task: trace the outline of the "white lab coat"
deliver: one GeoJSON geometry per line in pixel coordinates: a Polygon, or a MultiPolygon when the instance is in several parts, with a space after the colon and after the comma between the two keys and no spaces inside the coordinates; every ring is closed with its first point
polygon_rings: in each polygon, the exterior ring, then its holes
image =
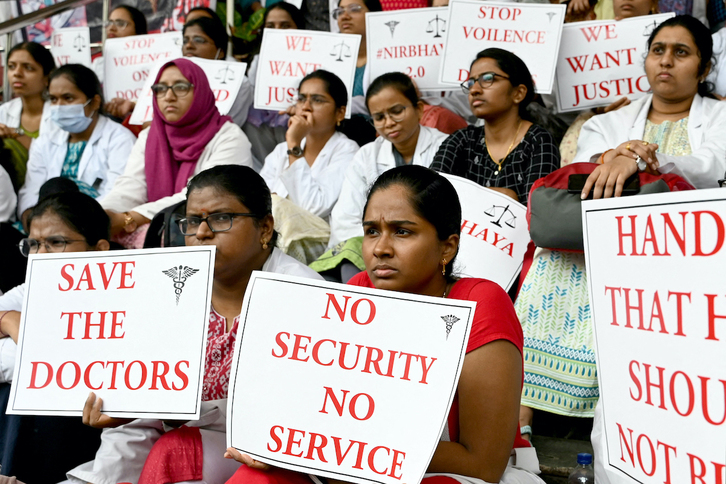
{"type": "MultiPolygon", "coordinates": [[[[363,234],[362,223],[363,210],[368,190],[375,180],[384,172],[396,166],[393,151],[393,144],[380,136],[374,141],[363,146],[356,154],[346,172],[339,198],[331,213],[331,235],[328,247],[332,247],[338,243],[363,234]]],[[[449,136],[433,128],[422,126],[411,164],[429,167],[441,143],[449,136]]]]}
{"type": "Polygon", "coordinates": [[[17,197],[10,177],[6,170],[0,165],[0,222],[14,221],[15,217],[14,217],[17,204],[17,197]]]}
{"type": "MultiPolygon", "coordinates": [[[[104,116],[99,116],[98,121],[80,159],[78,178],[99,191],[99,202],[110,191],[116,179],[123,171],[136,138],[128,129],[104,116]]],[[[49,179],[60,176],[68,147],[69,132],[59,129],[41,135],[31,146],[25,182],[19,193],[18,208],[18,216],[37,203],[40,187],[49,179]]]]}
{"type": "MultiPolygon", "coordinates": [[[[23,105],[22,104],[22,98],[15,98],[1,105],[0,106],[0,123],[11,128],[19,128],[20,126],[23,105]]],[[[45,101],[43,108],[43,112],[41,117],[40,130],[40,135],[43,135],[46,131],[60,130],[50,118],[50,101],[45,101]]]]}
{"type": "MultiPolygon", "coordinates": [[[[266,159],[260,174],[267,184],[271,192],[288,199],[300,207],[322,218],[328,217],[339,196],[346,170],[358,149],[358,145],[343,134],[336,131],[318,155],[311,167],[304,158],[300,158],[290,165],[287,153],[288,147],[286,142],[280,143],[266,159]]],[[[303,139],[300,147],[304,149],[307,140],[303,139]]]]}
{"type": "MultiPolygon", "coordinates": [[[[673,156],[657,153],[660,173],[673,173],[681,176],[697,188],[705,188],[718,187],[718,179],[722,178],[726,170],[726,103],[696,95],[691,106],[687,128],[692,154],[687,156],[673,156]]],[[[648,95],[619,110],[590,118],[583,126],[578,141],[578,148],[574,162],[588,162],[591,158],[630,140],[638,140],[642,139],[649,110],[651,105],[652,95],[648,95]]]]}
{"type": "MultiPolygon", "coordinates": [[[[149,130],[148,128],[141,132],[128,159],[128,163],[124,172],[117,180],[111,191],[100,204],[106,209],[118,212],[134,211],[150,219],[163,209],[184,200],[186,196],[186,188],[173,195],[149,203],[147,195],[147,184],[145,170],[145,151],[149,130]]],[[[206,169],[219,165],[242,165],[252,167],[251,146],[246,136],[236,124],[227,121],[209,142],[201,154],[194,170],[193,176],[206,169]]]]}
{"type": "MultiPolygon", "coordinates": [[[[10,336],[0,339],[0,383],[9,383],[13,381],[17,346],[10,336]]],[[[0,297],[0,312],[11,311],[21,311],[25,292],[26,285],[24,283],[15,287],[0,297]]]]}
{"type": "Polygon", "coordinates": [[[713,64],[707,79],[710,82],[714,83],[714,92],[722,96],[726,96],[726,29],[723,28],[712,35],[713,45],[713,64]]]}

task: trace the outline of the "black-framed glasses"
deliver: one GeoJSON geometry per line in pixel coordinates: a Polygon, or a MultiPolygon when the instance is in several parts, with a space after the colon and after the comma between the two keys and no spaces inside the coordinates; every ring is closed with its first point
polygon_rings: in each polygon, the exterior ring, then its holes
{"type": "Polygon", "coordinates": [[[151,86],[152,91],[157,98],[162,98],[166,95],[167,91],[171,89],[174,95],[178,98],[186,97],[194,86],[193,84],[186,82],[178,82],[170,86],[163,84],[155,84],[151,86]]]}
{"type": "Polygon", "coordinates": [[[185,45],[191,42],[197,46],[201,46],[205,44],[210,43],[210,41],[201,36],[195,36],[187,37],[189,36],[184,36],[182,40],[182,45],[185,45]]]}
{"type": "Polygon", "coordinates": [[[20,241],[18,245],[20,251],[23,256],[27,257],[31,254],[38,253],[41,244],[43,244],[47,252],[52,253],[57,253],[64,252],[67,244],[77,242],[85,242],[85,239],[68,239],[62,236],[51,236],[44,239],[38,240],[30,238],[25,238],[20,241]]]}
{"type": "Polygon", "coordinates": [[[212,232],[215,233],[229,231],[232,227],[234,217],[246,217],[259,218],[259,214],[249,213],[215,213],[204,217],[192,216],[178,219],[177,223],[183,235],[188,236],[195,235],[203,222],[206,222],[212,232]]]}
{"type": "Polygon", "coordinates": [[[104,27],[107,28],[112,27],[110,26],[115,25],[119,30],[123,30],[130,25],[130,22],[125,20],[120,19],[117,19],[113,20],[108,20],[104,22],[104,27]]]}
{"type": "Polygon", "coordinates": [[[492,72],[485,72],[474,78],[470,78],[465,81],[461,83],[461,87],[465,93],[468,93],[475,83],[477,83],[484,89],[489,88],[494,82],[497,77],[504,79],[510,79],[509,77],[492,72]]]}
{"type": "Polygon", "coordinates": [[[408,106],[399,104],[390,108],[386,111],[373,113],[369,119],[369,122],[375,127],[380,127],[384,125],[387,117],[388,117],[394,122],[401,122],[405,117],[408,106]]]}
{"type": "Polygon", "coordinates": [[[333,10],[332,15],[333,19],[337,20],[342,14],[347,12],[349,14],[356,14],[362,12],[363,6],[356,4],[352,4],[345,7],[339,7],[333,10]]]}

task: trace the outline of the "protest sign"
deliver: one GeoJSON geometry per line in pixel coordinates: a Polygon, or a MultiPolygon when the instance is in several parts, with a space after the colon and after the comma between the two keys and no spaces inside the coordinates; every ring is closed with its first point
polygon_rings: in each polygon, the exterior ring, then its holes
{"type": "Polygon", "coordinates": [[[444,44],[445,48],[440,73],[442,83],[456,86],[469,78],[469,68],[477,53],[487,48],[496,47],[512,52],[524,61],[532,75],[537,93],[550,94],[553,88],[555,68],[560,47],[561,30],[564,20],[566,5],[522,3],[511,3],[488,1],[483,3],[479,0],[452,0],[449,5],[449,21],[444,44]]]}
{"type": "Polygon", "coordinates": [[[597,368],[600,391],[599,411],[603,412],[604,436],[600,445],[604,446],[604,472],[614,477],[596,476],[596,481],[631,483],[726,483],[726,280],[723,275],[726,264],[726,190],[714,189],[596,200],[583,202],[583,223],[588,285],[596,339],[597,368]]]}
{"type": "Polygon", "coordinates": [[[656,26],[674,15],[674,13],[637,17],[618,21],[612,20],[570,23],[563,27],[559,58],[557,62],[556,98],[559,112],[578,111],[599,106],[605,106],[623,97],[634,100],[648,93],[650,88],[643,66],[643,60],[647,52],[647,39],[656,26]]]}
{"type": "Polygon", "coordinates": [[[422,90],[433,90],[452,89],[451,85],[439,83],[439,71],[444,50],[444,38],[447,28],[448,8],[437,8],[415,9],[366,13],[367,35],[367,45],[369,77],[372,80],[383,74],[390,72],[402,72],[410,76],[422,90]]]}
{"type": "MultiPolygon", "coordinates": [[[[244,78],[247,64],[236,62],[228,62],[224,60],[209,60],[196,57],[188,57],[187,59],[195,63],[204,70],[215,97],[215,104],[220,114],[225,115],[229,112],[235,101],[244,78]]],[[[171,59],[165,59],[150,69],[148,77],[129,121],[133,125],[139,125],[152,120],[153,116],[152,94],[151,87],[158,74],[160,68],[171,59]]]]}
{"type": "Polygon", "coordinates": [[[104,48],[104,94],[107,100],[115,98],[121,98],[134,101],[140,98],[143,86],[150,74],[150,69],[160,61],[173,59],[182,55],[182,32],[169,32],[161,34],[140,35],[128,37],[107,39],[104,48]]]}
{"type": "Polygon", "coordinates": [[[462,208],[462,226],[459,252],[456,259],[457,264],[456,269],[462,276],[488,279],[499,284],[503,289],[508,291],[515,280],[521,269],[525,252],[530,241],[525,206],[505,195],[480,185],[470,180],[449,174],[442,174],[453,184],[459,197],[462,208]]]}
{"type": "Polygon", "coordinates": [[[57,65],[59,66],[72,63],[75,64],[81,64],[91,69],[90,32],[88,27],[74,27],[54,30],[51,36],[51,53],[57,65]]]}
{"type": "MultiPolygon", "coordinates": [[[[346,34],[336,34],[325,32],[302,30],[267,29],[262,40],[255,89],[254,107],[258,109],[275,110],[285,110],[293,103],[296,97],[300,81],[304,76],[318,69],[324,69],[337,75],[345,85],[350,99],[352,93],[358,52],[361,39],[360,35],[346,34]]],[[[349,101],[346,117],[350,117],[351,103],[349,101]]]]}
{"type": "Polygon", "coordinates": [[[189,420],[199,418],[215,253],[210,247],[31,255],[29,260],[13,382],[7,410],[8,414],[82,416],[83,403],[91,390],[103,399],[103,412],[113,417],[182,419],[189,420]]]}
{"type": "Polygon", "coordinates": [[[231,373],[227,425],[227,444],[261,461],[280,467],[363,484],[378,483],[420,482],[439,441],[458,382],[476,302],[428,297],[255,272],[245,295],[231,373]]]}

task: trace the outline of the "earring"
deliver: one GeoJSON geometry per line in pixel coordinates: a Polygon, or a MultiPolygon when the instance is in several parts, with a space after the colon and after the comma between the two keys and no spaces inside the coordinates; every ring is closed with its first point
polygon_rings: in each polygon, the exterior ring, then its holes
{"type": "Polygon", "coordinates": [[[341,121],[337,121],[337,126],[340,127],[341,123],[341,121]]]}
{"type": "Polygon", "coordinates": [[[446,276],[446,266],[447,262],[444,258],[444,260],[442,260],[442,275],[445,276],[446,276]]]}
{"type": "Polygon", "coordinates": [[[265,250],[268,248],[268,244],[267,241],[263,241],[265,240],[261,241],[262,243],[262,249],[265,250]]]}

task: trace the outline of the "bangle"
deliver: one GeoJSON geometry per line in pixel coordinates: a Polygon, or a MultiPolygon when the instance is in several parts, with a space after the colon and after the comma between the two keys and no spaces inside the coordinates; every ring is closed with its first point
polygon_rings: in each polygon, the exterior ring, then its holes
{"type": "Polygon", "coordinates": [[[600,156],[597,161],[598,164],[604,164],[604,156],[609,152],[614,150],[611,149],[606,150],[608,151],[603,152],[600,156]]]}
{"type": "Polygon", "coordinates": [[[7,309],[0,317],[0,338],[4,337],[8,337],[9,335],[3,331],[1,325],[2,321],[6,315],[10,312],[12,311],[8,310],[7,309]]]}

